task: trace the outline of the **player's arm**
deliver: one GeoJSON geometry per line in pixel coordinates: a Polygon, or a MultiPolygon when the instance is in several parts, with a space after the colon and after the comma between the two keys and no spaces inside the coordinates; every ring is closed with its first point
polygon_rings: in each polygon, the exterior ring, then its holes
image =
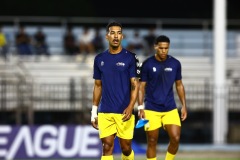
{"type": "Polygon", "coordinates": [[[131,86],[130,101],[130,102],[128,106],[124,111],[124,113],[123,111],[124,116],[122,120],[125,121],[129,120],[131,118],[133,109],[136,102],[138,93],[139,86],[138,82],[139,84],[139,81],[137,77],[134,77],[130,79],[131,86]]]}
{"type": "Polygon", "coordinates": [[[137,107],[139,119],[141,119],[145,118],[144,109],[144,104],[145,90],[147,82],[146,81],[142,81],[142,79],[141,78],[146,76],[147,73],[146,68],[146,66],[144,71],[143,66],[144,63],[145,65],[145,60],[143,63],[139,63],[139,76],[140,80],[139,84],[138,99],[137,97],[138,101],[138,107],[137,107]]]}
{"type": "Polygon", "coordinates": [[[91,122],[93,127],[97,129],[98,129],[97,115],[97,111],[99,103],[101,98],[102,92],[102,84],[101,80],[95,80],[94,83],[93,94],[93,98],[92,105],[93,103],[91,114],[91,122]]]}
{"type": "Polygon", "coordinates": [[[187,109],[186,104],[185,91],[184,86],[182,82],[182,80],[176,80],[175,82],[176,90],[178,94],[179,100],[180,100],[182,105],[181,114],[181,120],[184,121],[187,117],[187,109]]]}
{"type": "Polygon", "coordinates": [[[95,80],[94,84],[93,93],[93,105],[99,106],[97,105],[99,104],[102,93],[102,84],[101,80],[95,80]]]}
{"type": "Polygon", "coordinates": [[[129,106],[133,107],[131,108],[133,109],[136,102],[138,93],[139,85],[139,78],[135,77],[130,79],[131,83],[131,94],[129,106]]]}
{"type": "Polygon", "coordinates": [[[140,82],[138,97],[138,115],[140,119],[143,118],[145,118],[145,115],[143,111],[144,111],[144,100],[145,92],[146,82],[142,82],[144,81],[140,82]]]}

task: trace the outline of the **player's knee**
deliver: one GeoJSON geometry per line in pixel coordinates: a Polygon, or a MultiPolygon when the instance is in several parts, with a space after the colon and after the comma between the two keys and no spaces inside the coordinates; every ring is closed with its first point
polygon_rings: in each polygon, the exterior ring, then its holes
{"type": "Polygon", "coordinates": [[[103,153],[112,153],[113,149],[114,145],[113,147],[113,144],[109,143],[104,143],[103,146],[103,153]]]}
{"type": "Polygon", "coordinates": [[[151,145],[157,145],[157,139],[152,137],[149,137],[148,140],[148,144],[151,145]]]}
{"type": "Polygon", "coordinates": [[[121,146],[122,153],[126,156],[130,155],[132,150],[131,145],[123,145],[125,146],[121,146]]]}
{"type": "Polygon", "coordinates": [[[171,143],[178,144],[180,140],[180,135],[175,135],[170,138],[171,143]]]}

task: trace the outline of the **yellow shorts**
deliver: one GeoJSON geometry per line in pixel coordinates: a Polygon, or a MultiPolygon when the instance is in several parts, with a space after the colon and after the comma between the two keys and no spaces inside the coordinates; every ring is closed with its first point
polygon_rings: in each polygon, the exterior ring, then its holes
{"type": "Polygon", "coordinates": [[[149,120],[148,125],[147,123],[144,127],[145,131],[149,131],[154,130],[163,126],[167,124],[172,124],[176,125],[181,126],[181,123],[178,111],[179,110],[175,109],[167,112],[159,112],[148,110],[144,110],[145,114],[145,119],[149,120]]]}
{"type": "Polygon", "coordinates": [[[123,116],[122,114],[108,113],[98,113],[98,121],[99,133],[99,137],[102,138],[112,135],[116,133],[116,136],[123,139],[132,139],[133,137],[135,121],[135,117],[133,114],[131,117],[128,121],[123,122],[122,120],[123,116]]]}

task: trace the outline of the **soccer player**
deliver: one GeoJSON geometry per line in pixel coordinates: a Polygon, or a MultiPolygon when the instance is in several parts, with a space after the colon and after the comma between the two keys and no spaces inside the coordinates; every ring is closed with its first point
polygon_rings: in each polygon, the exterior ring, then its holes
{"type": "Polygon", "coordinates": [[[160,128],[163,127],[168,134],[170,140],[167,151],[166,155],[165,160],[173,160],[178,150],[181,130],[181,123],[180,118],[174,97],[173,87],[175,83],[175,85],[178,96],[182,104],[181,113],[181,120],[184,121],[187,117],[187,112],[185,94],[184,86],[182,82],[181,67],[180,61],[173,57],[168,54],[170,44],[170,40],[166,35],[161,35],[155,39],[154,46],[155,51],[155,55],[148,58],[142,63],[138,102],[139,118],[143,118],[149,120],[148,124],[143,127],[146,132],[147,140],[147,153],[146,151],[147,160],[157,160],[156,150],[160,128]]]}
{"type": "Polygon", "coordinates": [[[94,69],[93,78],[95,79],[93,93],[93,104],[91,114],[91,119],[92,125],[95,129],[99,129],[99,135],[102,142],[102,155],[101,160],[113,160],[113,156],[114,140],[115,136],[118,136],[122,152],[122,160],[134,160],[134,152],[132,149],[131,145],[134,131],[135,119],[133,112],[134,106],[136,102],[139,86],[139,82],[137,76],[137,70],[138,60],[135,53],[130,52],[121,46],[121,42],[123,38],[122,25],[117,22],[110,22],[106,28],[106,38],[108,42],[109,48],[105,51],[97,55],[94,60],[94,69]]]}

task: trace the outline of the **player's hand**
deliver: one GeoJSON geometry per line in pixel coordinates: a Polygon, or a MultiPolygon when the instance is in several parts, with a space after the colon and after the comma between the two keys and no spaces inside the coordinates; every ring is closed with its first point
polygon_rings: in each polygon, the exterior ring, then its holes
{"type": "Polygon", "coordinates": [[[123,122],[129,120],[131,118],[132,114],[132,109],[129,107],[127,107],[123,112],[123,119],[122,117],[123,122]]]}
{"type": "Polygon", "coordinates": [[[184,121],[187,117],[187,111],[186,107],[182,107],[181,112],[181,120],[184,121]]]}
{"type": "Polygon", "coordinates": [[[95,121],[91,121],[92,126],[96,129],[98,130],[98,118],[96,116],[95,121]]]}
{"type": "Polygon", "coordinates": [[[145,114],[144,109],[140,109],[139,111],[138,109],[138,115],[139,119],[145,119],[145,114]]]}
{"type": "Polygon", "coordinates": [[[93,127],[98,130],[98,115],[97,114],[98,106],[94,105],[92,106],[91,115],[91,122],[93,127]]]}

